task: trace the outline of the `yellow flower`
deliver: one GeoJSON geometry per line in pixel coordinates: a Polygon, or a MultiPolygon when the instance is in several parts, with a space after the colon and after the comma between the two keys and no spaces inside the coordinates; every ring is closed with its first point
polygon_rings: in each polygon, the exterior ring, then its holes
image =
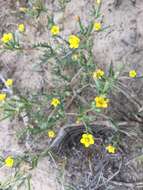
{"type": "Polygon", "coordinates": [[[18,27],[19,32],[24,32],[25,31],[25,27],[24,24],[19,24],[18,27]]]}
{"type": "Polygon", "coordinates": [[[54,131],[53,130],[49,130],[48,133],[48,137],[50,138],[54,138],[56,135],[54,131]]]}
{"type": "Polygon", "coordinates": [[[137,72],[135,70],[131,70],[129,73],[129,77],[134,78],[137,76],[137,72]]]}
{"type": "Polygon", "coordinates": [[[40,8],[36,6],[33,6],[32,9],[34,10],[38,10],[40,8]]]}
{"type": "Polygon", "coordinates": [[[14,164],[14,160],[13,157],[9,156],[5,159],[5,164],[6,166],[11,168],[11,166],[12,168],[14,164]]]}
{"type": "Polygon", "coordinates": [[[55,25],[53,26],[52,26],[51,30],[50,30],[52,35],[58,35],[60,31],[59,27],[55,25]]]}
{"type": "Polygon", "coordinates": [[[51,102],[51,105],[55,107],[58,107],[56,106],[60,105],[60,100],[56,98],[53,98],[51,102]]]}
{"type": "Polygon", "coordinates": [[[86,133],[88,134],[83,134],[81,140],[80,138],[80,143],[81,143],[87,148],[91,145],[95,144],[94,143],[94,138],[92,134],[86,133]]]}
{"type": "Polygon", "coordinates": [[[107,149],[108,153],[115,154],[116,150],[116,148],[114,146],[110,145],[109,144],[106,148],[106,151],[107,149]]]}
{"type": "Polygon", "coordinates": [[[20,7],[19,10],[19,11],[24,13],[27,12],[28,8],[24,7],[20,7]]]}
{"type": "Polygon", "coordinates": [[[104,75],[104,71],[100,69],[99,69],[94,72],[93,73],[93,78],[94,80],[102,78],[104,75]]]}
{"type": "Polygon", "coordinates": [[[96,97],[95,98],[96,107],[98,108],[107,108],[108,106],[109,99],[105,98],[101,96],[98,96],[96,97]]]}
{"type": "Polygon", "coordinates": [[[5,82],[7,86],[12,86],[13,84],[13,80],[11,79],[7,79],[7,81],[5,82]]]}
{"type": "Polygon", "coordinates": [[[0,93],[0,102],[5,100],[6,98],[6,94],[4,93],[0,93]]]}
{"type": "Polygon", "coordinates": [[[101,30],[102,26],[101,23],[97,22],[95,23],[94,24],[94,30],[97,31],[101,30]]]}
{"type": "Polygon", "coordinates": [[[7,43],[13,40],[13,34],[11,33],[7,33],[3,34],[3,36],[1,40],[2,42],[6,44],[7,43]]]}
{"type": "Polygon", "coordinates": [[[96,2],[98,5],[101,4],[101,0],[96,0],[96,2]]]}
{"type": "Polygon", "coordinates": [[[79,116],[76,121],[76,124],[80,124],[81,122],[81,118],[79,116]]]}
{"type": "Polygon", "coordinates": [[[78,48],[80,43],[80,39],[76,36],[75,35],[71,35],[70,34],[69,39],[70,48],[78,48]]]}

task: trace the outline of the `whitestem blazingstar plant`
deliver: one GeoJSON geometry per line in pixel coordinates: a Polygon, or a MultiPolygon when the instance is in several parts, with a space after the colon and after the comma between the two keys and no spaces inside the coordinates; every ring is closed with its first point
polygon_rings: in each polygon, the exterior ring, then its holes
{"type": "MultiPolygon", "coordinates": [[[[95,121],[97,122],[105,119],[117,130],[116,123],[109,112],[112,104],[112,95],[117,90],[130,98],[130,96],[123,91],[121,91],[120,72],[119,70],[115,71],[112,63],[108,69],[102,68],[100,65],[96,64],[95,58],[93,51],[93,43],[94,35],[98,35],[99,32],[105,32],[104,27],[104,23],[98,21],[100,16],[101,1],[97,0],[93,8],[92,17],[87,26],[85,26],[79,16],[75,16],[80,30],[76,33],[71,33],[67,36],[62,36],[62,28],[55,23],[53,18],[48,15],[48,21],[47,26],[50,35],[49,39],[49,43],[40,43],[31,45],[31,49],[39,50],[43,53],[40,59],[39,66],[43,72],[47,69],[47,65],[50,65],[52,70],[52,78],[53,86],[49,91],[44,88],[42,92],[37,94],[21,95],[21,93],[9,95],[7,92],[3,91],[3,84],[0,94],[0,101],[1,119],[11,118],[12,119],[17,118],[23,122],[26,127],[20,131],[18,135],[20,138],[28,134],[32,135],[33,137],[39,134],[45,135],[50,142],[57,138],[58,138],[58,130],[72,121],[76,127],[82,127],[83,131],[79,134],[77,143],[87,149],[95,147],[96,139],[93,127],[95,121]]],[[[20,42],[15,33],[8,32],[3,34],[1,41],[4,48],[11,49],[24,49],[20,46],[20,42]]],[[[44,9],[44,4],[32,4],[31,8],[21,9],[24,14],[30,14],[37,17],[44,9]]],[[[112,140],[107,138],[106,143],[103,147],[105,152],[108,154],[116,154],[118,151],[118,146],[114,146],[112,140]]],[[[16,160],[13,155],[10,155],[6,158],[1,160],[7,167],[11,168],[15,166],[16,160]]],[[[47,155],[48,150],[39,153],[33,158],[32,164],[36,162],[43,156],[47,155]]],[[[136,70],[130,70],[128,74],[128,78],[137,78],[138,76],[136,70]]],[[[18,30],[22,35],[26,30],[26,25],[22,23],[18,25],[18,30]]],[[[5,83],[4,86],[12,88],[13,84],[13,80],[9,78],[5,83]]],[[[66,1],[59,1],[64,8],[66,1]]]]}

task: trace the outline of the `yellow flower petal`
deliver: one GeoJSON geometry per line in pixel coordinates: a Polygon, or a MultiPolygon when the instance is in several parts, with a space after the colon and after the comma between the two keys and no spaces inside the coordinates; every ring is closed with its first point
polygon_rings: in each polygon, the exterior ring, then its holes
{"type": "Polygon", "coordinates": [[[58,35],[60,31],[59,27],[55,25],[53,26],[52,26],[51,30],[50,30],[52,35],[58,35]]]}
{"type": "Polygon", "coordinates": [[[6,166],[11,168],[11,166],[12,168],[14,164],[14,160],[12,156],[8,156],[5,160],[5,164],[6,166]]]}
{"type": "Polygon", "coordinates": [[[87,148],[91,145],[95,144],[94,143],[94,138],[92,134],[86,133],[84,134],[83,134],[80,140],[80,144],[81,143],[87,148]]]}
{"type": "Polygon", "coordinates": [[[13,84],[13,80],[11,79],[7,79],[7,81],[5,82],[7,86],[12,86],[13,84]]]}
{"type": "Polygon", "coordinates": [[[89,143],[84,143],[84,145],[87,149],[90,145],[89,143]]]}
{"type": "Polygon", "coordinates": [[[131,70],[129,73],[129,77],[134,78],[137,76],[137,72],[135,70],[131,70]]]}
{"type": "Polygon", "coordinates": [[[93,137],[93,135],[91,134],[87,134],[87,137],[90,139],[94,138],[93,137]]]}
{"type": "Polygon", "coordinates": [[[91,145],[95,144],[94,143],[94,139],[91,139],[90,142],[91,145]]]}
{"type": "Polygon", "coordinates": [[[53,130],[49,130],[48,133],[48,137],[50,138],[54,138],[56,135],[54,131],[53,130]]]}
{"type": "Polygon", "coordinates": [[[104,75],[104,71],[100,69],[99,69],[94,72],[93,73],[93,78],[94,80],[102,78],[104,75]]]}
{"type": "Polygon", "coordinates": [[[96,0],[96,2],[98,5],[101,4],[101,0],[96,0]]]}
{"type": "Polygon", "coordinates": [[[20,7],[19,10],[19,11],[24,13],[28,11],[28,8],[24,7],[20,7]]]}
{"type": "Polygon", "coordinates": [[[18,27],[19,32],[24,32],[25,31],[25,27],[24,24],[19,24],[18,27]]]}
{"type": "Polygon", "coordinates": [[[71,48],[75,49],[79,47],[80,41],[80,40],[77,36],[73,35],[70,35],[69,38],[69,44],[70,48],[71,48]]]}
{"type": "Polygon", "coordinates": [[[82,137],[84,139],[88,137],[88,134],[83,134],[82,137]]]}
{"type": "Polygon", "coordinates": [[[108,153],[115,154],[116,150],[116,148],[114,146],[110,145],[109,144],[106,148],[106,151],[107,149],[108,153]]]}
{"type": "Polygon", "coordinates": [[[6,44],[11,41],[13,40],[13,34],[11,33],[7,33],[3,34],[3,36],[1,40],[2,42],[6,44]]]}
{"type": "Polygon", "coordinates": [[[60,105],[60,100],[56,98],[53,98],[51,102],[51,105],[55,107],[58,107],[56,106],[60,105]]]}
{"type": "Polygon", "coordinates": [[[98,108],[107,108],[108,107],[109,99],[105,98],[101,96],[98,96],[96,97],[95,98],[96,107],[98,108]]]}
{"type": "Polygon", "coordinates": [[[80,143],[84,144],[85,142],[84,138],[81,138],[80,141],[80,143]]]}
{"type": "Polygon", "coordinates": [[[93,27],[95,31],[97,31],[101,30],[102,26],[101,23],[97,22],[95,24],[94,22],[94,27],[93,27]]]}
{"type": "Polygon", "coordinates": [[[6,94],[4,93],[0,93],[0,102],[5,100],[6,98],[6,94]]]}

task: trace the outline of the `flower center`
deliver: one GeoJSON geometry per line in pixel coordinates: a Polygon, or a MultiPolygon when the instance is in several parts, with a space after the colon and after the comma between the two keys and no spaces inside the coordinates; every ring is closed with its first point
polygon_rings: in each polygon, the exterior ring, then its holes
{"type": "Polygon", "coordinates": [[[85,142],[88,143],[90,142],[90,140],[87,136],[87,138],[85,138],[85,142]]]}

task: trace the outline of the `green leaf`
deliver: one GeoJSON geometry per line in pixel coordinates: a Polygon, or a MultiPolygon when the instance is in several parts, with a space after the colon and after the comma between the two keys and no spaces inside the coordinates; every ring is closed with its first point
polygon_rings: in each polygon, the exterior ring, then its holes
{"type": "Polygon", "coordinates": [[[109,72],[109,77],[114,77],[115,73],[114,74],[113,62],[111,60],[111,64],[110,64],[108,72],[109,72]]]}

